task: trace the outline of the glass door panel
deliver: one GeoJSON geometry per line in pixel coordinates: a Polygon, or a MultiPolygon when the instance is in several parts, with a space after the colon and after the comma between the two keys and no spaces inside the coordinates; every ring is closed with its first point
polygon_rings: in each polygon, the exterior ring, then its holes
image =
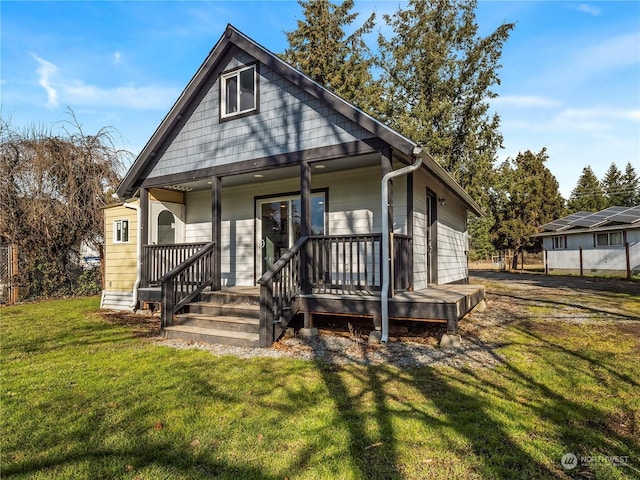
{"type": "Polygon", "coordinates": [[[261,241],[262,251],[262,272],[266,271],[289,249],[289,230],[288,226],[289,208],[289,201],[276,201],[274,202],[261,203],[261,217],[262,237],[261,241]]]}
{"type": "MultiPolygon", "coordinates": [[[[261,231],[260,246],[262,273],[266,272],[301,236],[301,202],[300,197],[283,197],[275,199],[258,202],[258,210],[260,214],[260,225],[261,231]]],[[[325,235],[325,194],[312,194],[311,203],[312,229],[310,235],[325,235]]]]}

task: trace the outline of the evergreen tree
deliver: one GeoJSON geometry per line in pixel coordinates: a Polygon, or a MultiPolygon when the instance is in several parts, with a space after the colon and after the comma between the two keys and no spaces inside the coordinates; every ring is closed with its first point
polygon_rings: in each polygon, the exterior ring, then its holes
{"type": "Polygon", "coordinates": [[[289,46],[281,57],[286,61],[321,84],[369,113],[374,113],[380,98],[380,88],[378,82],[374,81],[371,73],[374,63],[374,59],[363,37],[373,30],[375,17],[375,12],[349,36],[345,32],[345,27],[349,27],[356,21],[358,13],[350,13],[354,5],[354,0],[346,0],[339,5],[326,0],[297,0],[303,9],[304,19],[297,22],[297,29],[286,33],[289,46]]]}
{"type": "Polygon", "coordinates": [[[494,226],[495,220],[492,215],[487,215],[483,217],[477,217],[474,215],[470,215],[468,221],[468,228],[470,240],[470,246],[469,259],[472,261],[483,259],[490,259],[495,254],[496,250],[492,241],[492,230],[494,226]]]}
{"type": "Polygon", "coordinates": [[[640,204],[640,180],[634,168],[630,162],[628,162],[625,169],[624,175],[622,176],[621,183],[623,193],[620,205],[630,207],[635,206],[640,204]]]}
{"type": "Polygon", "coordinates": [[[576,186],[572,191],[568,203],[568,208],[570,213],[580,212],[578,211],[596,212],[607,208],[607,200],[600,183],[590,166],[585,166],[576,186]]]}
{"type": "Polygon", "coordinates": [[[492,182],[490,174],[502,137],[499,131],[499,116],[490,113],[488,100],[496,96],[492,88],[499,83],[498,72],[502,47],[514,25],[509,23],[502,24],[492,33],[484,38],[479,35],[475,15],[476,1],[450,0],[410,0],[406,8],[383,18],[394,32],[390,38],[379,35],[380,66],[385,84],[385,92],[382,116],[385,121],[402,133],[426,148],[481,205],[487,206],[488,190],[492,182]]]}
{"type": "Polygon", "coordinates": [[[602,188],[607,200],[607,206],[620,206],[624,204],[625,198],[625,192],[622,183],[622,174],[614,162],[612,163],[606,173],[602,181],[602,188]]]}
{"type": "Polygon", "coordinates": [[[542,149],[539,153],[535,154],[530,151],[519,153],[515,160],[504,162],[499,169],[501,182],[499,186],[501,191],[495,199],[496,231],[499,246],[514,249],[517,253],[524,247],[536,245],[537,241],[531,237],[537,232],[540,226],[564,215],[564,200],[559,192],[559,184],[545,164],[548,158],[546,149],[542,149]]]}

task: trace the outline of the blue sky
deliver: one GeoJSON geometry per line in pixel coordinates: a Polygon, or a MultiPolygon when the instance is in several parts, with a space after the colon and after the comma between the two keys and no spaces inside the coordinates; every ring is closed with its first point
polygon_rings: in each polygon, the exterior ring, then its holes
{"type": "MultiPolygon", "coordinates": [[[[285,31],[292,31],[303,14],[295,1],[177,2],[126,1],[62,2],[0,1],[1,27],[1,115],[17,128],[33,125],[57,130],[71,107],[86,133],[94,133],[102,126],[112,126],[120,132],[120,146],[138,154],[229,23],[274,52],[282,52],[286,46],[285,31]]],[[[492,104],[501,117],[505,148],[499,152],[500,160],[526,150],[537,151],[546,146],[549,157],[548,166],[558,180],[563,196],[568,197],[585,165],[590,165],[600,178],[613,161],[622,169],[630,161],[640,174],[640,2],[524,1],[480,1],[476,14],[482,34],[488,34],[502,22],[516,22],[515,28],[505,46],[500,74],[502,84],[494,90],[500,95],[492,104]]],[[[356,10],[364,16],[375,10],[383,33],[387,32],[381,21],[382,14],[395,12],[401,1],[356,1],[356,10]]]]}

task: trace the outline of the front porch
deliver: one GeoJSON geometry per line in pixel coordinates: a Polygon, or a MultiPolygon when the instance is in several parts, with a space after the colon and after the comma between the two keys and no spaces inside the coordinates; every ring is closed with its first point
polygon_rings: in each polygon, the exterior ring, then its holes
{"type": "MultiPolygon", "coordinates": [[[[143,247],[143,282],[137,296],[142,301],[162,304],[162,327],[167,336],[235,345],[268,347],[280,337],[295,318],[303,318],[306,329],[314,326],[314,316],[344,317],[345,323],[354,318],[370,318],[372,329],[380,330],[382,313],[380,254],[381,234],[365,235],[303,237],[276,262],[258,281],[256,286],[227,286],[216,289],[212,267],[214,244],[153,245],[143,247]]],[[[435,285],[414,291],[410,250],[412,238],[395,234],[391,239],[391,281],[388,302],[389,321],[420,321],[446,324],[448,332],[457,332],[457,322],[485,298],[483,286],[463,284],[435,285]]]]}

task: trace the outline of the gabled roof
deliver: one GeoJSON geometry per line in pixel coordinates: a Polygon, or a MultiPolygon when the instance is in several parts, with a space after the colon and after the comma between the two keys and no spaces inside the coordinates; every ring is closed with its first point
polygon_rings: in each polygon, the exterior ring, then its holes
{"type": "MultiPolygon", "coordinates": [[[[217,64],[231,47],[235,45],[260,62],[268,66],[284,78],[311,95],[329,105],[344,116],[411,159],[418,150],[417,144],[335,94],[312,79],[282,60],[277,56],[236,29],[233,25],[228,25],[224,33],[186,87],[145,146],[125,176],[117,191],[118,196],[123,197],[133,194],[135,183],[153,161],[157,151],[166,140],[217,64]]],[[[478,215],[483,215],[481,208],[447,172],[427,153],[423,151],[419,154],[423,159],[424,166],[455,193],[471,211],[478,215]]]]}
{"type": "Polygon", "coordinates": [[[548,223],[540,227],[543,231],[535,236],[544,236],[573,233],[582,233],[588,231],[596,231],[615,228],[640,228],[640,205],[633,207],[629,207],[613,206],[598,212],[579,212],[548,223]]]}

